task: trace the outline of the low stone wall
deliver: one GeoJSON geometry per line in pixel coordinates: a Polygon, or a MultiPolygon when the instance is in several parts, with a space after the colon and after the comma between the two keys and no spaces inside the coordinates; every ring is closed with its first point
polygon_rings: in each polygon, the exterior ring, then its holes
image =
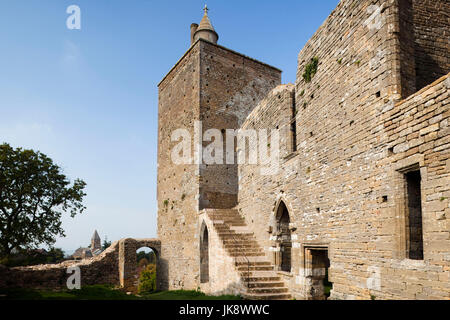
{"type": "Polygon", "coordinates": [[[118,262],[119,242],[115,242],[106,250],[98,256],[93,258],[79,261],[66,261],[60,264],[42,265],[23,267],[7,268],[2,265],[0,275],[0,288],[24,288],[47,289],[56,289],[65,288],[68,279],[72,273],[67,273],[67,268],[78,266],[81,272],[81,285],[104,284],[110,284],[115,285],[119,283],[118,262]]]}
{"type": "MultiPolygon", "coordinates": [[[[0,266],[0,288],[62,289],[67,287],[67,280],[74,272],[67,273],[68,268],[73,267],[79,267],[81,275],[81,286],[100,284],[107,284],[121,287],[127,290],[132,290],[137,280],[135,273],[137,264],[136,257],[136,250],[142,247],[150,247],[155,251],[157,258],[159,258],[160,249],[160,241],[156,239],[124,239],[114,242],[111,246],[98,256],[93,258],[79,261],[68,261],[58,264],[23,267],[8,268],[4,266],[0,266]]],[[[161,276],[158,276],[158,286],[161,282],[161,276]]],[[[158,269],[161,267],[158,259],[158,269]]]]}

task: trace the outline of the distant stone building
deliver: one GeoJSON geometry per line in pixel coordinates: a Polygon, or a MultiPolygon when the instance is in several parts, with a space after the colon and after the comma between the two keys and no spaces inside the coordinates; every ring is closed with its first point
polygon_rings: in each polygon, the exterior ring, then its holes
{"type": "Polygon", "coordinates": [[[94,257],[99,255],[102,251],[101,240],[98,234],[97,230],[96,229],[91,239],[91,244],[89,248],[85,248],[81,247],[74,252],[71,257],[73,259],[77,260],[81,260],[94,257]]]}
{"type": "Polygon", "coordinates": [[[325,299],[329,294],[331,299],[450,299],[450,115],[449,0],[343,0],[299,53],[296,84],[281,84],[281,70],[216,44],[219,38],[208,17],[207,8],[200,24],[191,25],[191,46],[159,84],[158,171],[158,231],[161,242],[161,278],[166,289],[200,289],[209,293],[239,293],[254,299],[325,299]],[[235,142],[234,138],[227,140],[227,130],[278,130],[280,137],[279,169],[267,174],[261,174],[262,164],[218,164],[199,161],[176,165],[172,159],[173,148],[181,141],[173,141],[173,132],[183,128],[195,141],[190,145],[198,160],[204,160],[195,145],[208,146],[213,139],[200,139],[217,128],[226,144],[235,142]]]}
{"type": "Polygon", "coordinates": [[[101,240],[98,234],[97,230],[96,229],[91,239],[91,244],[90,248],[92,251],[96,251],[100,250],[101,251],[102,249],[101,240]]]}

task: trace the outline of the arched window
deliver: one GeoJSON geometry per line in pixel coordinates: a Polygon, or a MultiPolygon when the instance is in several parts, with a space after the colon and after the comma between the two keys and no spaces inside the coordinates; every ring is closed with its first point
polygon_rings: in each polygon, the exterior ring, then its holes
{"type": "Polygon", "coordinates": [[[136,270],[136,286],[139,293],[151,293],[157,290],[156,274],[157,270],[156,268],[157,262],[157,257],[155,252],[152,248],[148,247],[142,247],[136,250],[136,261],[137,265],[136,270]]]}
{"type": "Polygon", "coordinates": [[[203,224],[201,229],[200,244],[200,279],[201,283],[205,283],[209,282],[209,238],[207,226],[203,224]]]}
{"type": "Polygon", "coordinates": [[[280,251],[281,257],[279,262],[279,266],[281,270],[287,272],[291,272],[291,250],[292,246],[291,237],[291,232],[289,228],[290,218],[288,210],[284,202],[280,202],[277,212],[276,218],[277,224],[277,237],[280,244],[280,251]]]}

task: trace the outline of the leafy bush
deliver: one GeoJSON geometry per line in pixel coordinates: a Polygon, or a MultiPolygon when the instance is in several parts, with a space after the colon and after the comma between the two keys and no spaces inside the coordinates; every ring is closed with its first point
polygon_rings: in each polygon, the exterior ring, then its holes
{"type": "Polygon", "coordinates": [[[139,280],[138,291],[139,294],[146,294],[154,292],[156,289],[156,265],[152,264],[149,264],[141,273],[139,280]]]}
{"type": "Polygon", "coordinates": [[[307,84],[308,83],[311,82],[312,79],[317,72],[318,68],[319,60],[317,57],[313,57],[308,65],[306,65],[305,71],[303,74],[303,78],[307,84]]]}

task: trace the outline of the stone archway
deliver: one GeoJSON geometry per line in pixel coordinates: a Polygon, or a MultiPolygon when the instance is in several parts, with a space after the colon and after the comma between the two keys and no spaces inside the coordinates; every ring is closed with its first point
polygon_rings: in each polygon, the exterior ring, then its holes
{"type": "Polygon", "coordinates": [[[119,241],[119,275],[120,285],[124,290],[134,292],[137,290],[136,283],[137,257],[137,251],[139,248],[146,247],[152,249],[156,257],[156,268],[157,270],[156,289],[161,288],[161,272],[158,272],[161,268],[160,254],[161,250],[161,244],[160,240],[154,239],[124,239],[119,241]]]}
{"type": "Polygon", "coordinates": [[[292,260],[291,252],[292,248],[291,232],[290,227],[290,217],[289,212],[286,205],[284,201],[280,201],[275,217],[276,219],[276,236],[277,248],[278,256],[276,260],[276,265],[278,270],[287,272],[291,272],[292,260]]]}
{"type": "Polygon", "coordinates": [[[137,258],[137,265],[135,277],[135,285],[138,289],[138,293],[150,293],[156,291],[156,275],[157,271],[156,266],[157,258],[156,260],[156,255],[153,249],[148,247],[141,247],[136,250],[137,258]]]}
{"type": "Polygon", "coordinates": [[[208,283],[209,281],[209,236],[208,229],[205,223],[203,223],[202,226],[200,236],[200,282],[203,283],[208,283]]]}

